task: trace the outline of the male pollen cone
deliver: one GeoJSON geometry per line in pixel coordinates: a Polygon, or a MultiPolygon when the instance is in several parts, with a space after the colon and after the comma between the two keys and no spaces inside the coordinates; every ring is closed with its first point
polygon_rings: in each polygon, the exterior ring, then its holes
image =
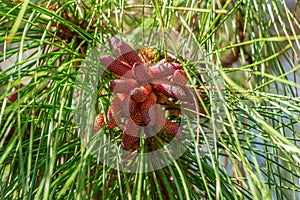
{"type": "Polygon", "coordinates": [[[119,76],[127,75],[130,73],[126,73],[132,68],[130,66],[123,62],[120,62],[120,61],[116,59],[111,56],[101,56],[100,58],[100,62],[113,73],[119,76]]]}
{"type": "Polygon", "coordinates": [[[145,47],[139,50],[139,56],[144,64],[152,64],[153,60],[154,61],[156,54],[156,52],[152,49],[148,47],[145,47]]]}
{"type": "Polygon", "coordinates": [[[175,138],[180,139],[182,136],[182,132],[178,126],[178,124],[173,122],[168,119],[166,119],[165,124],[163,127],[163,130],[168,134],[173,137],[177,137],[175,138]]]}
{"type": "Polygon", "coordinates": [[[141,82],[145,82],[149,81],[150,77],[151,78],[148,72],[148,67],[145,65],[138,63],[134,63],[133,68],[132,67],[133,74],[136,80],[141,82]]]}
{"type": "Polygon", "coordinates": [[[120,121],[121,114],[122,108],[122,100],[119,96],[115,96],[115,97],[112,102],[110,107],[109,108],[107,115],[107,120],[108,120],[106,128],[108,129],[112,129],[117,126],[117,121],[120,121]]]}
{"type": "Polygon", "coordinates": [[[180,64],[178,63],[173,62],[169,62],[165,63],[161,61],[154,65],[150,67],[149,72],[152,78],[162,78],[173,75],[176,70],[180,69],[180,64]]]}
{"type": "Polygon", "coordinates": [[[129,92],[134,88],[138,85],[137,84],[136,80],[132,79],[117,79],[113,80],[110,84],[110,88],[113,92],[118,93],[125,93],[129,92]]]}
{"type": "Polygon", "coordinates": [[[131,101],[131,105],[129,105],[130,109],[129,112],[130,110],[130,117],[137,125],[142,126],[143,124],[143,120],[141,110],[141,105],[138,103],[133,102],[135,101],[131,101]]]}
{"type": "Polygon", "coordinates": [[[150,84],[145,84],[137,88],[134,88],[130,93],[132,101],[133,99],[136,102],[144,102],[148,97],[151,93],[152,92],[152,88],[150,84]]]}
{"type": "Polygon", "coordinates": [[[124,150],[129,149],[135,142],[138,138],[137,138],[139,133],[140,127],[137,125],[131,120],[127,120],[125,125],[124,127],[121,146],[124,150]]]}
{"type": "Polygon", "coordinates": [[[95,119],[94,123],[93,134],[96,134],[104,125],[104,113],[100,113],[95,119]]]}
{"type": "Polygon", "coordinates": [[[117,38],[113,38],[110,40],[110,44],[113,50],[116,54],[117,56],[122,57],[126,60],[129,65],[131,66],[135,63],[137,62],[142,63],[142,61],[138,55],[138,53],[129,45],[124,42],[122,42],[118,39],[117,38]]]}
{"type": "MultiPolygon", "coordinates": [[[[154,125],[154,122],[152,122],[150,116],[149,117],[149,112],[152,106],[156,105],[157,98],[155,94],[153,93],[151,93],[146,101],[143,102],[141,106],[141,111],[143,119],[143,121],[145,125],[150,125],[148,124],[154,125]]],[[[156,117],[155,115],[154,117],[156,117]]]]}
{"type": "Polygon", "coordinates": [[[116,114],[115,116],[113,110],[112,112],[112,107],[109,107],[109,109],[107,115],[107,123],[106,128],[108,129],[112,129],[116,127],[117,125],[116,121],[115,120],[116,114]]]}
{"type": "Polygon", "coordinates": [[[135,110],[140,110],[140,103],[136,102],[131,99],[129,93],[127,96],[126,94],[123,100],[123,103],[121,104],[122,110],[123,115],[126,117],[130,117],[133,112],[134,114],[135,110]]]}
{"type": "Polygon", "coordinates": [[[180,69],[175,71],[173,76],[171,80],[171,82],[172,82],[181,86],[182,86],[186,85],[187,81],[187,77],[184,71],[180,69]]]}
{"type": "Polygon", "coordinates": [[[161,130],[165,124],[166,119],[165,114],[165,113],[162,108],[162,107],[156,104],[155,106],[151,107],[149,111],[149,115],[151,120],[150,125],[154,125],[152,127],[154,132],[156,133],[160,131],[162,131],[161,130]]]}
{"type": "Polygon", "coordinates": [[[153,89],[158,92],[175,99],[177,100],[186,101],[191,99],[189,98],[191,97],[187,96],[186,92],[182,87],[171,82],[166,80],[154,80],[151,84],[153,89]]]}

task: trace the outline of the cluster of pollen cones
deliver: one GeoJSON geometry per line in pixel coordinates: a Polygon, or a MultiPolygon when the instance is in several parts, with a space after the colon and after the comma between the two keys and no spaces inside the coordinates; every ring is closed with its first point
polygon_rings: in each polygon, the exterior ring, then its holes
{"type": "MultiPolygon", "coordinates": [[[[182,132],[179,127],[178,123],[171,120],[166,117],[167,111],[170,116],[180,116],[183,108],[191,111],[195,111],[197,105],[194,101],[193,94],[186,85],[187,79],[185,72],[181,68],[181,64],[170,60],[162,59],[156,63],[152,63],[155,55],[154,51],[148,48],[142,49],[139,53],[126,43],[114,38],[109,41],[112,49],[117,57],[107,56],[101,56],[100,61],[104,66],[112,72],[117,79],[113,80],[110,85],[111,89],[115,95],[106,115],[102,112],[95,118],[93,133],[94,134],[103,128],[104,124],[107,129],[113,129],[122,126],[123,133],[121,147],[124,149],[130,149],[140,136],[141,128],[143,128],[143,134],[147,137],[152,136],[151,131],[157,132],[161,131],[173,137],[180,139],[182,136],[182,132]],[[104,121],[108,122],[105,125],[104,121]]],[[[200,111],[204,111],[200,107],[200,111]]]]}

